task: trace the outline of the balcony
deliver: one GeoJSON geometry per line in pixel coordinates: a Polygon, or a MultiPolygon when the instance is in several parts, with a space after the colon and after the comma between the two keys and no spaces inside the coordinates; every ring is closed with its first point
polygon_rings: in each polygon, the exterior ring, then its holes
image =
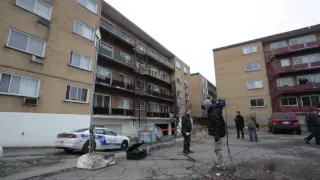
{"type": "Polygon", "coordinates": [[[285,47],[277,49],[274,50],[275,55],[287,54],[290,53],[303,50],[308,49],[319,48],[320,46],[320,40],[316,41],[315,41],[304,44],[300,44],[287,47],[285,47]]]}
{"type": "Polygon", "coordinates": [[[172,96],[167,94],[161,93],[158,91],[156,91],[148,89],[147,91],[147,95],[149,96],[156,97],[160,99],[168,100],[173,101],[173,97],[172,96]]]}
{"type": "Polygon", "coordinates": [[[98,49],[99,55],[100,55],[113,61],[130,67],[131,68],[135,67],[134,66],[134,60],[132,59],[130,60],[126,59],[122,56],[120,56],[120,53],[114,51],[109,48],[108,47],[107,43],[103,42],[100,43],[99,51],[98,49]]]}
{"type": "Polygon", "coordinates": [[[117,27],[113,25],[107,21],[103,19],[100,20],[101,26],[101,27],[109,32],[122,40],[127,43],[133,46],[135,46],[135,41],[127,35],[122,30],[117,27]]]}
{"type": "Polygon", "coordinates": [[[307,112],[314,111],[318,109],[317,106],[281,106],[280,109],[281,112],[307,112]]]}
{"type": "Polygon", "coordinates": [[[167,60],[167,59],[163,57],[158,55],[157,53],[152,50],[151,50],[148,48],[146,52],[147,52],[146,54],[162,64],[163,65],[164,65],[169,68],[169,69],[174,70],[174,65],[167,60]]]}
{"type": "Polygon", "coordinates": [[[309,63],[299,64],[288,66],[281,67],[275,68],[273,73],[274,75],[279,74],[294,72],[297,72],[306,70],[319,69],[320,67],[320,61],[316,62],[309,63]]]}
{"type": "Polygon", "coordinates": [[[134,85],[132,84],[125,83],[121,81],[116,80],[108,78],[102,79],[104,78],[98,77],[96,79],[96,83],[106,86],[109,86],[114,88],[121,89],[134,92],[134,85]]]}
{"type": "Polygon", "coordinates": [[[133,112],[134,111],[125,109],[117,108],[108,108],[98,107],[94,107],[93,112],[96,115],[118,115],[129,116],[133,116],[133,112]]]}
{"type": "Polygon", "coordinates": [[[154,117],[165,118],[169,118],[170,117],[169,113],[165,113],[153,112],[147,112],[147,117],[154,117]]]}
{"type": "Polygon", "coordinates": [[[297,84],[293,86],[286,86],[276,88],[278,89],[278,93],[293,93],[309,91],[313,91],[320,90],[320,83],[310,83],[308,84],[297,84]]]}

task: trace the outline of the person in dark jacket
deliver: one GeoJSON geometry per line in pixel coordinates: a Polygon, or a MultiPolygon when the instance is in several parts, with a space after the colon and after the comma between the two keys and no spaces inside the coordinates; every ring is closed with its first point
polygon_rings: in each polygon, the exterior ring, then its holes
{"type": "Polygon", "coordinates": [[[312,140],[315,136],[316,130],[319,125],[318,123],[318,119],[316,114],[315,112],[311,112],[310,114],[306,116],[306,121],[308,129],[311,133],[308,137],[304,138],[305,142],[308,144],[310,144],[310,140],[312,140]]]}
{"type": "Polygon", "coordinates": [[[243,132],[244,126],[244,119],[242,115],[241,116],[240,111],[237,111],[236,114],[236,116],[234,120],[236,124],[237,134],[237,139],[241,138],[240,137],[240,133],[241,131],[241,136],[243,140],[244,138],[244,130],[243,132]]]}
{"type": "Polygon", "coordinates": [[[185,113],[182,117],[182,125],[181,132],[184,138],[184,140],[183,153],[186,154],[192,153],[194,152],[190,150],[191,133],[192,129],[192,123],[190,117],[191,110],[189,110],[185,112],[185,113]]]}

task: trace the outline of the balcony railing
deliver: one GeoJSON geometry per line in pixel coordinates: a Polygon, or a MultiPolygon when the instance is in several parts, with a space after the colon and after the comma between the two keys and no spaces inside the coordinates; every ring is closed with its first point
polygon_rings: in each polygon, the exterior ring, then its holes
{"type": "Polygon", "coordinates": [[[131,38],[130,38],[121,30],[117,27],[110,24],[110,23],[103,19],[101,19],[101,25],[102,27],[118,37],[124,41],[134,46],[135,45],[135,41],[131,38]]]}
{"type": "Polygon", "coordinates": [[[125,83],[121,81],[116,80],[108,78],[102,79],[104,78],[98,77],[96,79],[97,84],[98,83],[103,83],[101,84],[111,86],[113,87],[127,90],[132,91],[134,91],[134,85],[132,84],[125,83]]]}
{"type": "Polygon", "coordinates": [[[279,94],[280,93],[289,93],[300,92],[314,90],[320,90],[320,83],[309,83],[307,84],[297,84],[293,86],[288,86],[278,87],[277,89],[279,94]]]}
{"type": "Polygon", "coordinates": [[[170,117],[169,113],[165,113],[153,112],[147,112],[147,117],[154,117],[165,118],[169,118],[170,117]]]}
{"type": "Polygon", "coordinates": [[[172,96],[167,94],[161,93],[158,91],[156,91],[148,89],[147,91],[147,95],[157,97],[161,99],[173,100],[173,97],[172,96]]]}
{"type": "Polygon", "coordinates": [[[99,50],[99,54],[110,59],[121,63],[122,64],[132,67],[134,67],[134,61],[133,59],[129,60],[124,58],[122,55],[121,57],[119,52],[111,51],[111,50],[106,48],[106,43],[102,42],[100,44],[99,50]]]}
{"type": "Polygon", "coordinates": [[[175,69],[174,68],[173,64],[168,61],[168,60],[163,58],[163,57],[160,56],[156,53],[149,49],[147,49],[147,55],[148,55],[156,60],[161,63],[165,65],[171,69],[175,69]]]}
{"type": "Polygon", "coordinates": [[[93,112],[95,113],[93,114],[100,115],[120,115],[129,116],[133,116],[133,112],[134,111],[125,109],[117,108],[110,108],[98,107],[94,107],[93,112]]]}
{"type": "Polygon", "coordinates": [[[316,69],[320,68],[320,61],[318,61],[316,62],[307,63],[301,64],[292,65],[288,66],[280,67],[275,68],[273,74],[278,74],[292,72],[302,71],[303,70],[316,69]]]}
{"type": "Polygon", "coordinates": [[[281,112],[307,112],[314,111],[318,109],[317,106],[281,106],[280,109],[281,112]]]}
{"type": "Polygon", "coordinates": [[[284,54],[288,53],[302,50],[307,49],[315,48],[320,47],[320,40],[316,41],[315,41],[303,44],[299,44],[287,47],[279,48],[280,49],[275,49],[274,51],[276,55],[284,54]]]}

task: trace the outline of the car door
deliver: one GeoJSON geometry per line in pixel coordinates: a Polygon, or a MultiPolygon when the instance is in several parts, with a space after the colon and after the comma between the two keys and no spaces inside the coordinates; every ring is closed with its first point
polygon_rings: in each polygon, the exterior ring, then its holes
{"type": "Polygon", "coordinates": [[[105,129],[106,137],[106,143],[108,144],[108,148],[111,149],[116,149],[121,147],[121,142],[119,145],[118,139],[116,133],[115,133],[109,129],[105,129]]]}
{"type": "Polygon", "coordinates": [[[95,138],[96,146],[96,150],[100,150],[105,148],[104,144],[106,144],[103,142],[107,141],[105,139],[105,131],[102,129],[95,129],[95,138]]]}

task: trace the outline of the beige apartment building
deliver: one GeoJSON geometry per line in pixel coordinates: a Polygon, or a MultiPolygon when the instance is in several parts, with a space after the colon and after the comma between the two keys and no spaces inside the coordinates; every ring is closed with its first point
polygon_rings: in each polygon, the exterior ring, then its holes
{"type": "Polygon", "coordinates": [[[176,94],[177,98],[177,103],[179,111],[180,117],[184,114],[186,110],[190,109],[191,105],[190,99],[191,101],[191,95],[189,79],[190,73],[190,66],[189,66],[181,60],[178,58],[176,57],[174,58],[175,62],[175,76],[173,80],[175,81],[176,94]]]}
{"type": "MultiPolygon", "coordinates": [[[[2,138],[9,134],[11,138],[4,138],[0,139],[0,146],[51,146],[58,133],[89,127],[91,114],[91,108],[93,103],[93,124],[110,128],[120,134],[131,136],[137,136],[137,130],[142,127],[155,125],[161,128],[169,128],[175,126],[173,114],[177,114],[177,98],[175,76],[175,55],[115,9],[102,0],[27,0],[2,0],[0,4],[0,42],[4,43],[0,51],[0,127],[4,127],[0,132],[2,138]],[[96,82],[92,79],[96,72],[96,82]],[[92,97],[94,86],[96,91],[92,97]]],[[[185,94],[183,72],[182,83],[179,88],[185,94]]],[[[189,74],[190,68],[184,64],[180,65],[186,68],[189,74]]],[[[178,99],[179,103],[184,104],[185,99],[178,99]]],[[[170,134],[173,132],[169,131],[163,134],[170,134]]]]}
{"type": "Polygon", "coordinates": [[[219,97],[224,97],[228,104],[227,108],[229,117],[233,119],[237,110],[245,114],[252,110],[256,111],[259,120],[265,120],[269,118],[272,112],[294,112],[299,115],[303,115],[306,112],[317,109],[320,104],[319,71],[320,63],[319,53],[320,43],[320,25],[313,26],[269,36],[236,44],[219,48],[213,49],[216,77],[217,93],[219,97]]]}
{"type": "Polygon", "coordinates": [[[188,78],[191,85],[190,88],[191,95],[192,93],[191,99],[192,115],[195,120],[197,120],[197,118],[206,117],[204,116],[204,112],[201,107],[201,106],[206,98],[210,96],[211,97],[216,97],[216,87],[207,79],[202,75],[199,73],[192,73],[188,78]]]}

